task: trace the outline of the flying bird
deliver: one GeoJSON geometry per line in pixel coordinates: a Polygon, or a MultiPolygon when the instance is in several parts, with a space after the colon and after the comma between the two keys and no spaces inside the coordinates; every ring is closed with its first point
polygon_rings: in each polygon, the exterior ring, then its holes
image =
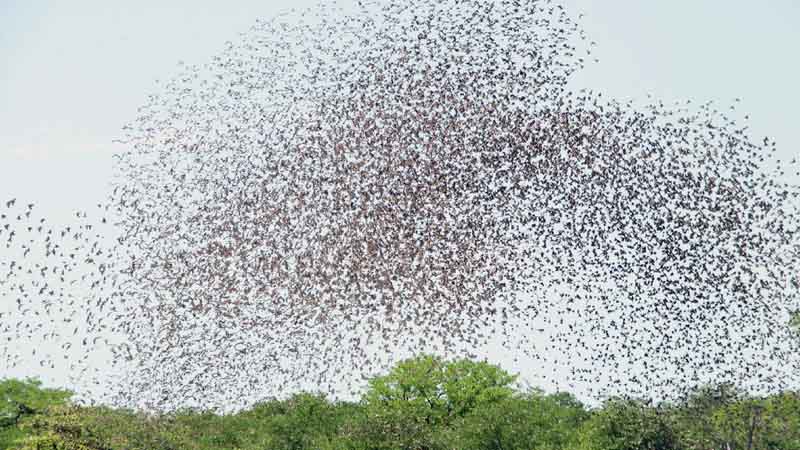
{"type": "Polygon", "coordinates": [[[541,376],[555,384],[584,387],[598,398],[617,393],[663,398],[700,378],[745,383],[755,388],[777,388],[799,374],[797,355],[779,343],[788,341],[783,315],[797,297],[798,210],[789,200],[800,194],[798,186],[776,181],[767,167],[774,157],[710,104],[667,106],[657,99],[640,108],[590,91],[570,92],[566,86],[583,65],[575,38],[582,33],[567,11],[537,1],[475,0],[360,1],[360,11],[346,12],[323,4],[300,15],[296,22],[261,21],[207,65],[185,68],[144,103],[123,133],[108,197],[94,212],[76,211],[65,224],[38,218],[6,201],[10,252],[0,253],[0,296],[17,299],[18,308],[0,321],[17,326],[3,343],[13,356],[19,337],[32,337],[58,306],[81,327],[51,337],[80,353],[68,362],[81,380],[90,353],[110,347],[116,363],[131,371],[115,386],[119,405],[166,409],[193,397],[207,407],[251,403],[255,390],[284,392],[313,379],[332,393],[343,378],[355,380],[389,366],[402,353],[428,351],[467,358],[491,341],[503,342],[504,352],[570,370],[541,376]],[[112,345],[105,339],[110,328],[123,337],[112,345]]]}

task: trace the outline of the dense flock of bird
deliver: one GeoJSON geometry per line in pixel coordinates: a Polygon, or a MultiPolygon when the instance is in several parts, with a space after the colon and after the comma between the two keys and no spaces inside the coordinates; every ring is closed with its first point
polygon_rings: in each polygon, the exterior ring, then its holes
{"type": "MultiPolygon", "coordinates": [[[[787,326],[789,312],[798,307],[798,184],[784,181],[796,164],[774,162],[775,142],[756,140],[714,103],[636,106],[602,98],[600,93],[567,90],[570,76],[592,59],[593,45],[561,5],[545,0],[364,0],[346,11],[330,3],[260,22],[206,66],[187,66],[148,100],[125,130],[126,151],[116,155],[110,198],[92,217],[78,212],[76,224],[59,228],[31,214],[35,207],[11,200],[1,206],[0,322],[4,362],[12,366],[28,349],[15,348],[15,338],[39,332],[47,321],[73,321],[49,333],[66,349],[111,348],[114,364],[129,365],[113,400],[127,406],[156,409],[188,404],[209,407],[250,403],[255,395],[282,392],[301,386],[333,391],[340,382],[382,372],[402,354],[425,350],[448,357],[469,357],[490,340],[502,338],[507,353],[568,366],[551,378],[561,386],[583,384],[596,395],[664,396],[692,383],[727,380],[759,390],[781,388],[798,380],[797,345],[787,326]],[[547,322],[548,336],[530,326],[537,320],[547,322]],[[107,340],[110,332],[122,337],[116,344],[107,340]]],[[[50,367],[59,356],[34,355],[50,367]]]]}

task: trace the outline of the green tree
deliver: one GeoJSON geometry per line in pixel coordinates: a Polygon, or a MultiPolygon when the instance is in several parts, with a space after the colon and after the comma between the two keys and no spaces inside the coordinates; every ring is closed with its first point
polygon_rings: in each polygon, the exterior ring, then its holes
{"type": "Polygon", "coordinates": [[[65,404],[73,394],[68,390],[41,388],[41,381],[29,378],[24,380],[6,379],[0,381],[0,448],[10,448],[30,434],[18,426],[21,421],[30,416],[43,413],[50,407],[65,404]]]}
{"type": "Polygon", "coordinates": [[[362,423],[361,431],[378,448],[428,449],[441,447],[445,435],[456,419],[461,419],[477,409],[486,407],[512,397],[514,392],[511,386],[517,378],[498,367],[487,363],[464,360],[448,362],[430,354],[402,361],[387,375],[374,378],[369,382],[369,388],[364,397],[366,421],[362,423]]]}
{"type": "Polygon", "coordinates": [[[800,332],[800,311],[796,311],[792,312],[790,317],[789,324],[790,327],[797,332],[800,332]]]}
{"type": "Polygon", "coordinates": [[[720,383],[719,384],[702,386],[690,390],[674,411],[673,420],[681,441],[689,448],[728,448],[736,445],[737,440],[736,435],[739,424],[732,414],[731,406],[744,397],[743,393],[731,383],[720,383]]]}
{"type": "Polygon", "coordinates": [[[474,410],[462,420],[454,430],[450,441],[451,447],[467,450],[472,449],[486,449],[507,450],[512,449],[549,450],[573,448],[577,443],[577,431],[589,415],[584,406],[571,395],[564,393],[545,395],[540,391],[536,390],[526,394],[518,395],[474,410]]]}
{"type": "Polygon", "coordinates": [[[41,388],[41,381],[29,378],[25,380],[7,379],[0,381],[0,426],[15,424],[24,416],[44,411],[48,406],[66,403],[73,394],[68,390],[41,388]]]}
{"type": "Polygon", "coordinates": [[[284,450],[296,450],[317,448],[316,441],[326,441],[335,435],[339,426],[339,418],[336,412],[336,408],[321,394],[300,393],[293,396],[285,402],[285,409],[283,414],[275,415],[263,425],[273,437],[270,448],[284,450]]]}
{"type": "Polygon", "coordinates": [[[753,397],[737,391],[731,385],[721,385],[702,388],[685,403],[678,408],[678,428],[681,439],[689,448],[716,448],[737,450],[770,449],[800,449],[800,396],[795,392],[788,391],[765,397],[753,397]]]}
{"type": "Polygon", "coordinates": [[[586,450],[676,450],[682,448],[679,440],[671,426],[668,413],[660,408],[652,406],[640,400],[619,398],[614,398],[606,401],[600,409],[594,411],[589,419],[585,422],[581,432],[581,447],[586,450]]]}
{"type": "Polygon", "coordinates": [[[780,449],[785,450],[800,450],[800,392],[794,391],[786,391],[768,397],[764,402],[763,412],[765,417],[764,422],[763,439],[756,448],[774,450],[780,449]]]}
{"type": "Polygon", "coordinates": [[[58,449],[73,450],[148,450],[152,449],[167,450],[177,450],[191,447],[182,446],[175,442],[168,429],[171,424],[159,417],[150,417],[127,410],[109,408],[104,406],[96,407],[87,407],[67,404],[48,408],[47,413],[28,417],[19,425],[30,433],[22,443],[20,450],[58,449]]]}

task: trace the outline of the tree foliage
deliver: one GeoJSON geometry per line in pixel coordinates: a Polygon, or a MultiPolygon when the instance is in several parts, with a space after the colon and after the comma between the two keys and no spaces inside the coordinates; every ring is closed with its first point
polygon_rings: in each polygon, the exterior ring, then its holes
{"type": "Polygon", "coordinates": [[[65,403],[72,395],[68,390],[42,388],[41,381],[29,378],[24,380],[7,379],[0,381],[0,448],[7,448],[14,442],[22,439],[26,436],[26,432],[18,426],[21,420],[31,415],[45,412],[47,408],[65,403]]]}
{"type": "Polygon", "coordinates": [[[470,449],[507,449],[511,448],[540,449],[550,449],[571,448],[577,441],[579,427],[589,414],[581,403],[569,394],[561,393],[546,395],[539,390],[523,394],[518,394],[475,410],[458,422],[457,426],[452,434],[451,448],[470,449]]]}
{"type": "Polygon", "coordinates": [[[669,425],[667,418],[660,409],[652,407],[644,402],[633,399],[615,398],[606,401],[602,408],[596,412],[592,416],[586,423],[582,432],[582,448],[586,450],[670,450],[682,448],[679,444],[673,430],[669,425]]]}
{"type": "Polygon", "coordinates": [[[401,442],[403,448],[414,448],[419,447],[432,448],[439,439],[438,431],[452,427],[454,421],[469,415],[472,411],[490,406],[513,396],[512,383],[517,379],[498,367],[486,363],[463,360],[448,362],[431,355],[423,355],[400,362],[389,374],[371,380],[364,400],[370,432],[373,439],[382,442],[401,442]]]}
{"type": "Polygon", "coordinates": [[[0,448],[19,450],[259,450],[268,449],[291,450],[451,449],[468,450],[712,450],[800,450],[800,392],[786,391],[762,397],[748,395],[729,384],[702,386],[675,402],[656,404],[628,397],[611,397],[597,407],[589,409],[571,394],[563,392],[549,393],[535,389],[523,393],[511,387],[516,378],[495,365],[467,360],[446,361],[427,354],[399,362],[388,374],[372,378],[360,402],[329,401],[323,394],[302,392],[282,400],[269,398],[237,414],[220,415],[210,411],[188,409],[152,416],[130,410],[98,406],[88,407],[71,404],[69,391],[43,389],[37,380],[8,380],[0,383],[5,409],[12,405],[26,405],[31,411],[0,430],[0,448]]]}

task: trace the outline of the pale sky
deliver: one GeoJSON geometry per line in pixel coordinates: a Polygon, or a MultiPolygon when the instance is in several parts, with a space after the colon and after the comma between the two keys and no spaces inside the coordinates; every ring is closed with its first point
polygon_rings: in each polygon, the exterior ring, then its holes
{"type": "MultiPolygon", "coordinates": [[[[154,80],[168,78],[177,72],[177,61],[203,64],[252,25],[257,17],[266,18],[288,7],[302,7],[314,3],[308,0],[236,1],[141,0],[136,2],[87,0],[70,1],[4,0],[0,3],[0,196],[11,192],[38,200],[41,206],[63,206],[68,198],[91,205],[110,172],[110,154],[118,148],[110,141],[121,136],[120,127],[136,116],[136,109],[156,87],[154,80]]],[[[777,139],[779,152],[787,156],[800,152],[794,106],[800,102],[800,58],[795,57],[800,40],[800,3],[790,0],[747,1],[741,0],[676,0],[667,2],[564,0],[572,12],[585,14],[582,23],[589,37],[598,43],[594,53],[601,60],[576,75],[575,86],[591,87],[612,98],[645,100],[648,93],[662,100],[692,99],[698,103],[712,99],[727,104],[740,96],[739,113],[749,113],[753,137],[768,136],[777,139]]]]}
{"type": "MultiPolygon", "coordinates": [[[[156,87],[155,80],[169,78],[178,72],[178,61],[202,65],[250,27],[257,18],[267,18],[287,7],[302,7],[316,3],[306,0],[251,1],[159,0],[115,1],[85,0],[0,0],[0,200],[13,197],[37,204],[37,212],[55,222],[79,209],[87,209],[104,198],[111,171],[111,154],[121,148],[111,140],[121,137],[121,126],[136,117],[138,107],[156,87]]],[[[735,116],[750,115],[748,122],[755,141],[766,135],[776,140],[780,159],[790,159],[800,154],[796,107],[800,102],[800,58],[796,57],[800,43],[800,3],[795,0],[675,0],[658,2],[637,0],[563,0],[573,15],[584,14],[581,23],[589,38],[597,42],[594,53],[601,61],[592,63],[576,76],[573,85],[602,92],[604,97],[644,102],[649,94],[666,103],[689,99],[699,104],[713,99],[726,107],[741,97],[735,116]]],[[[0,367],[0,377],[25,375],[0,367]]]]}

